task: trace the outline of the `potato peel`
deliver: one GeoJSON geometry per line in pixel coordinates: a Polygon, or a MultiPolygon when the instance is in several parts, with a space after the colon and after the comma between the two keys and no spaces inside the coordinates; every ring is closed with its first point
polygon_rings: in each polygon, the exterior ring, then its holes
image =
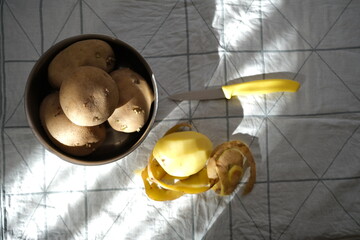
{"type": "Polygon", "coordinates": [[[182,192],[169,190],[159,187],[156,183],[149,181],[149,178],[147,168],[149,167],[147,167],[142,171],[141,176],[144,184],[146,195],[151,199],[155,201],[167,201],[174,200],[184,195],[184,193],[182,192]]]}
{"type": "MultiPolygon", "coordinates": [[[[145,187],[145,191],[149,198],[158,201],[167,201],[176,199],[186,194],[198,194],[212,189],[216,193],[221,196],[229,195],[235,191],[241,180],[246,169],[250,167],[250,175],[248,180],[244,187],[243,194],[247,194],[253,190],[256,178],[256,165],[249,147],[244,143],[240,141],[230,141],[219,145],[212,151],[205,167],[196,173],[185,177],[178,177],[170,175],[163,168],[151,151],[147,166],[141,173],[145,187]]],[[[180,123],[169,129],[163,136],[180,131],[184,128],[191,128],[191,125],[187,123],[180,123]]]]}
{"type": "Polygon", "coordinates": [[[230,141],[222,144],[216,147],[212,153],[210,157],[208,165],[207,164],[209,178],[213,179],[216,183],[213,188],[216,193],[220,195],[228,195],[232,193],[240,182],[242,178],[244,170],[248,167],[250,168],[250,175],[248,180],[243,191],[244,195],[248,194],[253,189],[256,178],[256,166],[251,152],[248,146],[244,143],[240,141],[230,141]]]}

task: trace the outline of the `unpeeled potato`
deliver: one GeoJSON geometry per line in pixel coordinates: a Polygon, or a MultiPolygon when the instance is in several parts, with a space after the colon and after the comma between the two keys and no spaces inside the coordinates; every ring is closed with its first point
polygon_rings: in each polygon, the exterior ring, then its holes
{"type": "Polygon", "coordinates": [[[111,46],[106,42],[102,40],[96,39],[89,39],[76,42],[66,48],[56,55],[49,65],[48,72],[48,80],[52,87],[59,89],[63,81],[68,78],[77,67],[82,66],[92,66],[97,67],[107,72],[109,72],[114,68],[115,64],[115,57],[114,52],[111,46]]]}
{"type": "Polygon", "coordinates": [[[45,97],[40,106],[40,119],[45,131],[51,140],[57,147],[65,152],[75,156],[85,156],[90,154],[100,146],[105,139],[106,135],[105,127],[102,125],[91,127],[84,127],[76,125],[69,120],[63,112],[59,102],[59,92],[54,92],[45,97]]]}
{"type": "Polygon", "coordinates": [[[117,131],[128,133],[140,131],[147,121],[150,113],[151,105],[154,99],[153,92],[152,90],[142,76],[132,70],[128,68],[123,68],[114,71],[110,73],[111,77],[113,78],[116,83],[119,90],[119,102],[118,106],[108,120],[111,127],[117,131]]]}
{"type": "Polygon", "coordinates": [[[84,66],[76,68],[72,75],[63,82],[60,89],[60,104],[66,116],[74,123],[80,126],[93,126],[101,124],[106,121],[118,105],[119,99],[119,92],[116,83],[109,74],[99,68],[90,66],[84,66]]]}

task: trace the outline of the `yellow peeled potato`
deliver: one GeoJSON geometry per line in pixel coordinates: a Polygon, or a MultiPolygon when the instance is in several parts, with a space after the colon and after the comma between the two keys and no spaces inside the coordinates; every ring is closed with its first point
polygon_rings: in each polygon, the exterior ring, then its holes
{"type": "Polygon", "coordinates": [[[212,143],[208,137],[200,133],[193,131],[183,131],[171,133],[158,140],[153,150],[153,155],[164,170],[170,175],[178,177],[187,177],[196,173],[205,167],[208,159],[212,151],[213,147],[212,143]]]}
{"type": "Polygon", "coordinates": [[[93,126],[101,124],[108,119],[118,105],[119,99],[119,92],[116,83],[108,73],[99,68],[90,66],[83,66],[77,68],[70,77],[63,82],[60,89],[60,104],[66,116],[74,123],[80,126],[93,126]]]}
{"type": "Polygon", "coordinates": [[[114,52],[111,46],[106,42],[102,40],[96,39],[89,39],[76,42],[66,48],[56,55],[49,65],[48,72],[48,80],[52,87],[59,89],[63,81],[68,78],[77,67],[82,66],[92,66],[100,68],[106,72],[110,72],[114,68],[115,62],[115,57],[114,52]]]}
{"type": "Polygon", "coordinates": [[[114,130],[122,132],[129,133],[140,131],[147,121],[149,117],[152,101],[153,103],[154,98],[152,90],[142,76],[128,68],[123,68],[114,71],[110,73],[117,85],[119,90],[119,104],[113,113],[109,118],[108,121],[110,125],[114,130]]]}
{"type": "Polygon", "coordinates": [[[65,152],[75,156],[85,156],[90,154],[100,146],[105,139],[106,135],[106,128],[102,125],[91,127],[83,127],[76,125],[69,120],[63,112],[59,102],[59,92],[54,92],[45,97],[40,106],[40,119],[45,131],[53,143],[60,149],[65,152]]]}

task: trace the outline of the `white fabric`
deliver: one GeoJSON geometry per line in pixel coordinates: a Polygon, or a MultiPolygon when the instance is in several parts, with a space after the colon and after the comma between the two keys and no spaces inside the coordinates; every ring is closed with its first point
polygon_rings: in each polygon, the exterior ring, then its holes
{"type": "Polygon", "coordinates": [[[49,1],[39,0],[2,0],[1,5],[1,198],[1,229],[3,239],[260,239],[360,239],[360,27],[360,0],[333,1],[293,0],[210,0],[156,1],[80,0],[49,1]],[[155,73],[159,89],[159,107],[156,124],[143,144],[126,158],[104,166],[86,167],[69,164],[46,151],[34,137],[25,119],[23,93],[28,74],[39,56],[55,43],[67,37],[84,33],[100,33],[116,37],[132,45],[146,58],[155,73]],[[249,144],[257,162],[257,180],[254,190],[247,196],[241,196],[241,188],[231,197],[218,197],[211,191],[198,195],[187,195],[171,202],[155,202],[146,198],[140,177],[134,173],[145,166],[150,150],[167,129],[179,122],[189,121],[196,130],[208,136],[216,145],[229,140],[238,139],[249,144]],[[169,94],[231,83],[274,77],[289,78],[301,82],[301,89],[296,93],[277,93],[260,96],[238,97],[230,100],[173,102],[167,98],[169,94]]]}

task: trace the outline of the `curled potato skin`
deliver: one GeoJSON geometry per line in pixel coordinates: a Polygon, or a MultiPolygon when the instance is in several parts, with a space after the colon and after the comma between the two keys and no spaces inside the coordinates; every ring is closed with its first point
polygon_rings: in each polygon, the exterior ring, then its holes
{"type": "Polygon", "coordinates": [[[107,72],[109,72],[114,68],[115,64],[115,55],[113,50],[111,46],[106,42],[102,40],[96,39],[89,39],[76,42],[66,48],[56,55],[49,65],[48,72],[48,79],[51,86],[56,89],[59,89],[63,81],[68,78],[77,67],[82,66],[92,66],[97,67],[107,72]]]}
{"type": "Polygon", "coordinates": [[[149,198],[155,201],[169,201],[177,199],[184,195],[184,193],[179,191],[174,191],[162,188],[159,187],[158,184],[149,180],[148,171],[148,167],[147,167],[141,172],[141,176],[144,184],[145,190],[145,192],[149,198]]]}
{"type": "Polygon", "coordinates": [[[250,175],[248,180],[243,191],[243,195],[250,193],[253,189],[256,178],[256,165],[254,159],[250,150],[248,146],[241,141],[235,140],[218,145],[213,151],[209,159],[207,167],[208,171],[208,175],[210,179],[213,179],[216,183],[213,190],[220,195],[228,195],[232,193],[236,188],[243,176],[244,171],[248,166],[250,169],[250,175]]]}
{"type": "Polygon", "coordinates": [[[149,117],[152,101],[153,103],[154,97],[153,92],[144,78],[129,68],[122,68],[109,73],[116,83],[119,90],[119,102],[117,107],[109,118],[108,120],[109,124],[114,130],[127,133],[131,133],[140,131],[147,121],[149,117]]]}
{"type": "Polygon", "coordinates": [[[59,92],[54,92],[45,97],[40,106],[40,119],[47,135],[54,144],[63,151],[75,156],[85,156],[90,154],[98,148],[105,139],[106,135],[105,127],[102,125],[91,127],[83,127],[76,125],[69,120],[63,112],[59,102],[59,92]]]}

